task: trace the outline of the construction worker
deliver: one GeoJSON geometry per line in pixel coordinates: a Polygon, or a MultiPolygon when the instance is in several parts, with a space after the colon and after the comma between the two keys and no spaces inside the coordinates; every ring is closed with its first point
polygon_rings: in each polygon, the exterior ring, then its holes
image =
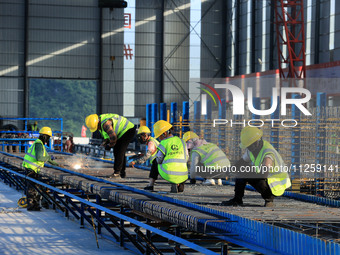
{"type": "Polygon", "coordinates": [[[250,178],[237,178],[235,182],[235,194],[233,199],[222,202],[222,205],[231,206],[236,206],[243,205],[242,199],[244,195],[244,191],[247,183],[254,187],[261,195],[265,202],[264,207],[273,207],[274,205],[273,201],[274,197],[283,195],[284,191],[291,186],[290,179],[288,173],[283,170],[284,163],[280,155],[269,142],[262,140],[263,131],[256,127],[246,126],[241,132],[241,142],[240,147],[246,150],[243,156],[236,164],[237,169],[241,169],[243,167],[248,167],[250,163],[256,169],[256,173],[250,178]]]}
{"type": "Polygon", "coordinates": [[[117,114],[103,114],[99,116],[97,114],[93,114],[86,117],[85,121],[86,125],[92,133],[98,130],[101,134],[105,141],[100,145],[107,150],[113,148],[114,152],[114,173],[109,177],[114,178],[125,178],[126,176],[125,167],[126,169],[126,158],[125,154],[128,146],[130,142],[134,139],[136,130],[135,125],[126,118],[117,114]]]}
{"type": "Polygon", "coordinates": [[[141,164],[145,163],[149,158],[151,165],[151,170],[149,176],[150,180],[149,181],[149,185],[144,188],[144,190],[149,190],[153,191],[154,187],[154,184],[158,177],[158,168],[157,161],[155,160],[159,143],[155,138],[151,137],[151,133],[150,129],[146,126],[142,126],[138,129],[137,138],[140,144],[147,144],[147,151],[145,155],[140,158],[138,158],[128,164],[133,167],[136,163],[141,164]]]}
{"type": "MultiPolygon", "coordinates": [[[[27,176],[38,180],[39,176],[40,169],[44,166],[45,162],[47,162],[58,167],[58,163],[52,160],[50,155],[48,154],[44,145],[48,143],[52,135],[52,130],[48,127],[42,127],[39,133],[39,137],[28,150],[26,154],[22,165],[26,170],[27,176]]],[[[40,211],[40,196],[33,187],[34,184],[29,181],[27,183],[27,192],[26,190],[28,206],[27,204],[27,210],[34,211],[40,211]]]]}
{"type": "MultiPolygon", "coordinates": [[[[186,143],[188,150],[190,150],[190,157],[191,161],[190,170],[190,183],[196,183],[196,175],[207,177],[202,184],[205,185],[216,185],[215,180],[212,175],[216,175],[221,177],[221,171],[219,174],[218,169],[222,169],[224,167],[230,167],[230,161],[222,150],[216,145],[212,143],[208,143],[205,139],[200,139],[198,135],[191,131],[189,131],[183,134],[183,139],[186,143]],[[209,168],[215,170],[210,172],[198,173],[197,175],[197,171],[203,168],[209,168]]],[[[217,178],[217,185],[222,185],[222,181],[221,178],[217,178]]]]}
{"type": "Polygon", "coordinates": [[[188,158],[187,150],[185,142],[177,136],[172,136],[173,129],[172,125],[168,122],[163,120],[158,120],[154,125],[154,130],[155,138],[158,138],[160,140],[160,144],[158,146],[158,151],[156,155],[156,159],[158,166],[158,171],[162,178],[172,183],[171,188],[171,193],[184,192],[184,183],[188,178],[187,160],[188,158]]]}
{"type": "Polygon", "coordinates": [[[68,153],[73,153],[74,144],[73,140],[73,136],[69,136],[68,139],[69,140],[66,140],[64,147],[64,151],[68,153]]]}
{"type": "Polygon", "coordinates": [[[37,120],[36,122],[35,120],[34,124],[29,125],[28,127],[28,131],[39,131],[38,124],[37,120]]]}

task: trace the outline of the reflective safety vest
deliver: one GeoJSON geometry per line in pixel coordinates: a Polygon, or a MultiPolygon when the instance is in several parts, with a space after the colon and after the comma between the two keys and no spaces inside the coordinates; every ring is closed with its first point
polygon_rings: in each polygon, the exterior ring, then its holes
{"type": "MultiPolygon", "coordinates": [[[[151,137],[150,136],[149,142],[152,142],[155,146],[157,149],[159,145],[160,144],[155,138],[151,137]]],[[[149,159],[151,163],[152,163],[154,159],[155,159],[157,154],[157,150],[151,155],[151,157],[149,159]]]]}
{"type": "Polygon", "coordinates": [[[162,177],[164,179],[172,183],[178,184],[183,182],[187,180],[188,178],[187,160],[186,147],[185,142],[177,136],[174,136],[167,139],[161,141],[157,149],[162,152],[165,156],[163,160],[162,164],[158,164],[159,173],[162,177]]]}
{"type": "Polygon", "coordinates": [[[36,153],[35,148],[37,143],[40,143],[43,147],[44,152],[43,153],[44,158],[47,154],[45,147],[43,143],[40,139],[37,139],[33,144],[28,150],[24,158],[24,160],[22,166],[26,168],[30,169],[39,174],[40,168],[44,167],[44,162],[42,161],[37,161],[36,158],[36,153]]]}
{"type": "Polygon", "coordinates": [[[113,129],[117,136],[117,139],[119,139],[125,132],[134,127],[134,124],[124,117],[121,116],[117,114],[102,114],[101,116],[100,114],[101,124],[101,128],[100,132],[104,138],[104,139],[108,139],[110,138],[108,134],[103,130],[103,125],[106,121],[111,120],[113,124],[113,129]]]}
{"type": "Polygon", "coordinates": [[[278,196],[283,195],[284,191],[291,186],[291,182],[289,176],[289,174],[281,169],[284,165],[282,158],[278,152],[274,148],[271,144],[266,141],[263,141],[263,147],[259,153],[256,160],[253,154],[249,151],[250,158],[254,166],[261,167],[263,161],[266,155],[271,155],[274,159],[274,164],[273,169],[270,169],[267,179],[269,186],[273,195],[278,196]]]}
{"type": "Polygon", "coordinates": [[[200,161],[204,166],[209,167],[216,167],[214,168],[221,167],[225,167],[230,166],[230,162],[229,160],[223,151],[216,145],[212,143],[208,143],[200,146],[196,148],[193,148],[192,152],[197,152],[200,156],[200,161]]]}

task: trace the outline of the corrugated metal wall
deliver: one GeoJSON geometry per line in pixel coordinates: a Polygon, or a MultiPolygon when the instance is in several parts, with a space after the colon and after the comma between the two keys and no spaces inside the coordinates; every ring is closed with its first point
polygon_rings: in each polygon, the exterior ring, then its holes
{"type": "Polygon", "coordinates": [[[23,117],[24,101],[24,81],[22,77],[24,73],[23,65],[24,59],[24,17],[25,15],[24,0],[8,0],[6,1],[2,1],[0,11],[0,116],[5,117],[14,117],[18,116],[23,117]]]}
{"type": "MultiPolygon", "coordinates": [[[[169,103],[189,100],[190,70],[200,74],[200,78],[230,76],[258,71],[264,71],[277,67],[275,33],[272,29],[272,1],[236,0],[201,0],[137,0],[136,5],[135,16],[131,18],[135,21],[135,38],[133,55],[134,61],[134,80],[130,76],[129,85],[134,84],[135,90],[134,103],[130,102],[129,107],[135,107],[135,117],[144,117],[145,104],[163,101],[169,103]],[[196,11],[202,15],[198,33],[203,40],[199,43],[190,42],[190,33],[194,32],[190,23],[190,3],[201,9],[196,11]],[[190,47],[193,43],[201,48],[199,71],[196,66],[191,68],[189,63],[199,54],[193,54],[190,60],[190,47]]],[[[124,9],[100,10],[97,6],[98,0],[60,0],[56,1],[38,0],[0,0],[0,116],[24,117],[27,112],[25,105],[27,94],[27,78],[68,79],[87,79],[99,81],[99,112],[123,113],[124,100],[130,92],[124,91],[124,38],[131,32],[124,29],[124,9]],[[24,64],[27,56],[26,69],[24,64]],[[28,7],[25,11],[25,3],[28,7]]],[[[305,0],[305,7],[307,64],[314,64],[340,60],[339,20],[340,14],[340,2],[333,0],[305,0]]]]}

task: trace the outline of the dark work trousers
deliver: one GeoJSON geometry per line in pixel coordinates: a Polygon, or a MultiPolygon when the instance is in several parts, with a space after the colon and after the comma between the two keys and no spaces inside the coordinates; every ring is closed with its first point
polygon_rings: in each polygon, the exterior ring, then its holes
{"type": "Polygon", "coordinates": [[[151,168],[149,175],[149,178],[153,178],[151,179],[157,180],[158,178],[159,173],[158,170],[158,165],[156,159],[154,159],[152,163],[151,168]]]}
{"type": "Polygon", "coordinates": [[[134,127],[125,132],[123,136],[118,139],[114,147],[114,174],[120,174],[122,178],[126,176],[125,168],[126,170],[126,158],[125,154],[128,146],[130,142],[134,139],[136,130],[135,125],[134,127]]]}
{"type": "MultiPolygon", "coordinates": [[[[26,187],[27,205],[27,210],[39,210],[40,208],[40,203],[41,195],[34,189],[33,185],[35,185],[35,183],[30,182],[32,181],[27,180],[26,187]]],[[[39,174],[36,173],[30,169],[26,169],[27,175],[27,177],[33,178],[34,179],[39,180],[39,174]]]]}
{"type": "Polygon", "coordinates": [[[242,200],[242,199],[244,195],[244,191],[247,183],[254,187],[261,195],[264,200],[268,202],[272,202],[275,196],[273,195],[269,186],[267,182],[267,179],[236,179],[235,184],[235,199],[239,201],[242,200]]]}

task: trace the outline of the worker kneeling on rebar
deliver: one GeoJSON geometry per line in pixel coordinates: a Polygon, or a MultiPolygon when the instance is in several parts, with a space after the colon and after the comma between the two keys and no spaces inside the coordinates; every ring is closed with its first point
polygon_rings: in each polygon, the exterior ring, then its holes
{"type": "Polygon", "coordinates": [[[158,166],[158,171],[162,178],[172,183],[171,189],[171,193],[184,192],[184,183],[188,178],[188,169],[187,167],[188,153],[185,142],[180,138],[172,134],[173,130],[173,126],[168,122],[163,120],[158,120],[154,125],[154,130],[155,138],[158,138],[160,140],[160,144],[158,146],[158,151],[156,155],[156,159],[158,166]]]}
{"type": "MultiPolygon", "coordinates": [[[[27,176],[34,179],[39,180],[39,176],[40,168],[44,167],[45,162],[48,162],[53,165],[58,166],[58,163],[52,160],[50,155],[48,154],[44,145],[48,143],[52,135],[52,130],[48,127],[43,127],[39,132],[39,137],[28,150],[26,154],[22,165],[26,170],[27,176]]],[[[27,188],[26,192],[27,200],[27,210],[32,211],[40,211],[40,194],[33,188],[34,183],[27,181],[27,188]]]]}
{"type": "Polygon", "coordinates": [[[158,176],[158,165],[156,160],[155,160],[159,143],[156,139],[151,136],[151,132],[149,128],[146,126],[141,126],[139,127],[137,135],[137,139],[140,144],[147,144],[147,150],[146,154],[141,157],[138,158],[129,163],[129,167],[130,166],[134,167],[135,164],[142,164],[149,160],[151,164],[151,168],[149,176],[149,185],[144,188],[144,190],[148,190],[153,191],[155,182],[157,180],[158,176]]]}
{"type": "Polygon", "coordinates": [[[235,194],[233,199],[222,202],[222,205],[229,206],[236,206],[243,205],[243,201],[244,191],[247,183],[254,187],[261,195],[265,202],[264,207],[273,207],[274,205],[273,201],[275,196],[279,196],[283,195],[284,191],[291,186],[291,184],[288,173],[284,171],[284,163],[280,155],[269,142],[262,140],[263,131],[255,127],[246,126],[241,132],[241,142],[240,147],[246,150],[241,159],[236,163],[236,167],[240,176],[246,178],[237,178],[235,182],[235,194]],[[251,172],[255,168],[255,173],[251,172]]]}
{"type": "Polygon", "coordinates": [[[217,185],[222,185],[222,177],[224,180],[228,173],[223,172],[222,170],[230,166],[230,162],[225,154],[217,145],[212,143],[208,143],[205,139],[200,139],[198,135],[192,131],[188,131],[183,135],[183,139],[186,143],[188,150],[190,150],[190,157],[191,161],[190,168],[190,183],[195,185],[196,181],[196,176],[200,176],[204,178],[203,185],[216,185],[215,178],[217,181],[217,185]]]}

